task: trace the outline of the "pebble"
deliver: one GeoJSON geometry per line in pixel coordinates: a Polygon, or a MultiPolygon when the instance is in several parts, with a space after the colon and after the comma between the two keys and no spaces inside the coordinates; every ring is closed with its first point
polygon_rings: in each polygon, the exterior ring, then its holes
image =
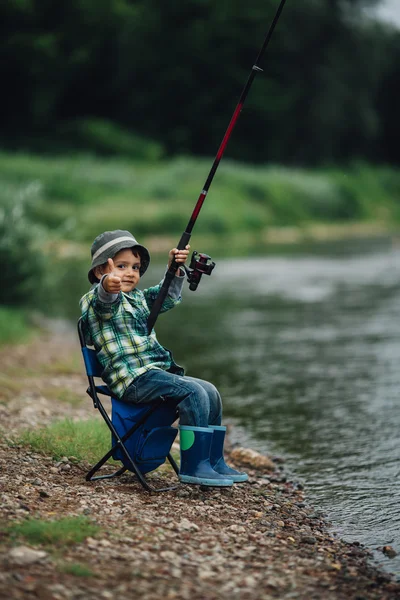
{"type": "Polygon", "coordinates": [[[393,557],[397,556],[397,553],[392,546],[388,545],[386,545],[382,547],[382,552],[387,556],[390,558],[395,558],[393,557]]]}
{"type": "Polygon", "coordinates": [[[9,562],[16,565],[23,566],[29,565],[37,562],[47,557],[47,552],[40,550],[35,550],[31,548],[24,546],[18,546],[10,550],[7,557],[9,562]]]}
{"type": "Polygon", "coordinates": [[[315,544],[317,543],[317,539],[313,536],[309,535],[304,535],[300,537],[300,542],[308,544],[315,544]]]}

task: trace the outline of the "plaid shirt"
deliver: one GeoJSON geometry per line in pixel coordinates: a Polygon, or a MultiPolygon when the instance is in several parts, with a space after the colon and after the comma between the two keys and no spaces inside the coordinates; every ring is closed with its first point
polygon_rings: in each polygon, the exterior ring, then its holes
{"type": "MultiPolygon", "coordinates": [[[[80,302],[87,345],[94,346],[99,361],[104,368],[102,378],[112,392],[117,398],[121,398],[129,385],[142,374],[151,369],[162,369],[183,374],[183,369],[174,362],[170,351],[162,346],[158,341],[154,329],[148,336],[147,327],[147,319],[150,313],[150,309],[161,287],[161,283],[156,286],[141,291],[136,289],[128,293],[120,292],[115,301],[107,303],[103,302],[99,299],[99,283],[92,287],[90,291],[81,298],[80,302]]],[[[174,296],[170,291],[161,308],[161,312],[165,312],[181,302],[181,295],[174,296]]]]}

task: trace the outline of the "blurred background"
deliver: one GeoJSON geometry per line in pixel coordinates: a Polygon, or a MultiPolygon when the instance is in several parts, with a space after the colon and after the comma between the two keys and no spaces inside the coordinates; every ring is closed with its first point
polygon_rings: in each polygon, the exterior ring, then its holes
{"type": "MultiPolygon", "coordinates": [[[[400,114],[400,7],[397,0],[288,0],[262,64],[264,72],[256,78],[194,230],[191,248],[211,253],[218,266],[213,274],[170,318],[158,322],[160,336],[193,375],[212,379],[224,393],[226,416],[236,421],[238,437],[260,449],[284,454],[298,477],[304,476],[314,501],[328,511],[343,533],[375,546],[399,542],[399,426],[400,286],[398,232],[400,228],[400,114]]],[[[0,260],[3,269],[0,290],[0,344],[26,339],[32,326],[31,311],[76,321],[80,296],[88,289],[89,248],[94,237],[106,229],[127,228],[147,246],[155,259],[144,284],[161,277],[167,251],[177,243],[199,195],[243,87],[278,5],[278,0],[168,0],[70,0],[67,4],[45,0],[3,0],[0,5],[0,74],[3,90],[0,100],[0,260]]]]}
{"type": "MultiPolygon", "coordinates": [[[[19,250],[19,235],[33,243],[29,268],[17,261],[21,274],[1,290],[2,305],[24,304],[29,289],[29,305],[37,288],[52,285],[45,278],[46,260],[68,256],[79,258],[97,233],[120,226],[130,229],[155,252],[167,250],[184,229],[278,4],[275,0],[249,0],[245,8],[240,2],[197,0],[163,2],[159,0],[73,0],[64,6],[45,0],[4,0],[0,7],[0,74],[3,90],[0,101],[0,156],[1,258],[19,250]],[[29,280],[32,269],[35,264],[34,286],[29,280]]],[[[305,237],[379,234],[399,222],[399,119],[400,11],[393,0],[307,0],[286,6],[263,63],[264,73],[255,81],[195,231],[214,251],[238,255],[267,252],[273,242],[291,243],[305,237]]]]}
{"type": "MultiPolygon", "coordinates": [[[[64,6],[45,0],[4,0],[0,7],[0,73],[3,91],[0,100],[0,152],[1,262],[10,265],[9,255],[21,252],[20,238],[24,239],[23,252],[30,248],[29,268],[22,260],[13,260],[0,297],[2,306],[24,305],[29,291],[29,306],[39,289],[45,290],[49,310],[53,310],[54,268],[51,277],[46,279],[46,263],[55,259],[88,257],[88,245],[101,230],[127,227],[156,253],[175,245],[187,222],[278,4],[275,0],[249,0],[245,8],[240,2],[197,0],[163,2],[159,0],[73,0],[64,6]]],[[[400,120],[398,112],[400,49],[400,10],[394,0],[307,0],[286,6],[263,63],[264,73],[255,80],[195,230],[199,242],[220,254],[244,255],[269,252],[273,245],[327,237],[377,235],[395,228],[400,218],[399,203],[400,120]]],[[[56,264],[59,276],[69,265],[56,264]]]]}

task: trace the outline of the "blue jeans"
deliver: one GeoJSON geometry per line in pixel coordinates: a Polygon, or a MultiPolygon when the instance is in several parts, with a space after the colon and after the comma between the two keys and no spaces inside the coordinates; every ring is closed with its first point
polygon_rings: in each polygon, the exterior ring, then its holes
{"type": "Polygon", "coordinates": [[[211,425],[221,425],[222,417],[222,402],[219,392],[213,384],[203,380],[191,377],[178,375],[158,369],[152,369],[137,378],[127,389],[123,397],[124,401],[135,403],[152,403],[161,396],[179,401],[178,407],[180,424],[184,425],[204,427],[211,425]]]}

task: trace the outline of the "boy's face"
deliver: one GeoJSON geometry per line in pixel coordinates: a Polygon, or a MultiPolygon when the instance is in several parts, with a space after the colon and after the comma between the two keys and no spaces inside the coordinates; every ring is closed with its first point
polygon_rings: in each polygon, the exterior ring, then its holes
{"type": "Polygon", "coordinates": [[[121,281],[122,291],[126,293],[131,291],[136,287],[140,280],[140,272],[141,262],[139,254],[135,255],[131,249],[123,249],[116,254],[113,259],[114,269],[107,263],[102,270],[102,274],[109,273],[113,273],[114,276],[120,277],[121,281]]]}

